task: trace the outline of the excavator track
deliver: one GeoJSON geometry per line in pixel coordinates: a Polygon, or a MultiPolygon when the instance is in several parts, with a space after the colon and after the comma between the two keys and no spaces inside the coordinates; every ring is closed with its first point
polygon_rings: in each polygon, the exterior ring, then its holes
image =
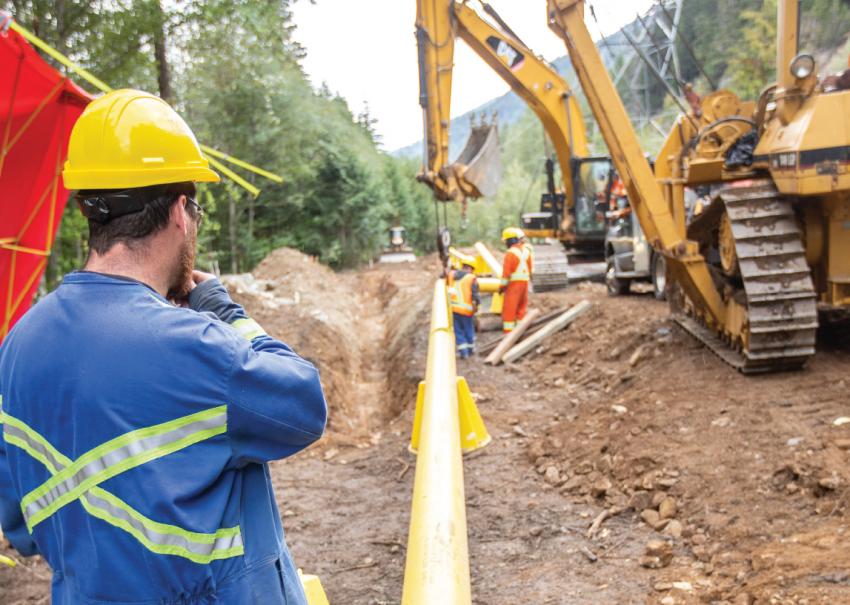
{"type": "Polygon", "coordinates": [[[800,369],[815,352],[815,341],[818,324],[816,296],[800,230],[790,200],[783,198],[771,183],[765,181],[748,186],[736,186],[722,191],[719,195],[731,224],[748,314],[748,346],[742,351],[734,350],[711,330],[691,317],[679,315],[676,321],[687,331],[705,344],[722,359],[746,374],[800,369]]]}
{"type": "Polygon", "coordinates": [[[532,279],[534,291],[539,292],[562,289],[568,286],[569,280],[568,272],[569,268],[568,259],[563,246],[559,243],[551,244],[535,244],[534,249],[532,279]]]}

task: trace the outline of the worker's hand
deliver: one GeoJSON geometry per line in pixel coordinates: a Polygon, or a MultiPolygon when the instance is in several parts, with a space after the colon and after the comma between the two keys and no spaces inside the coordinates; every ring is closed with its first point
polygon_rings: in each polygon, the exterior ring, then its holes
{"type": "Polygon", "coordinates": [[[217,277],[213,274],[197,270],[193,270],[192,275],[192,280],[195,286],[196,285],[208,280],[217,277]]]}
{"type": "Polygon", "coordinates": [[[506,286],[500,286],[498,292],[500,294],[504,294],[506,290],[506,286]]]}
{"type": "Polygon", "coordinates": [[[193,270],[191,275],[179,291],[171,291],[168,296],[168,300],[177,306],[184,307],[188,307],[189,303],[188,299],[190,294],[195,288],[199,284],[212,278],[215,278],[215,275],[197,270],[193,270]]]}

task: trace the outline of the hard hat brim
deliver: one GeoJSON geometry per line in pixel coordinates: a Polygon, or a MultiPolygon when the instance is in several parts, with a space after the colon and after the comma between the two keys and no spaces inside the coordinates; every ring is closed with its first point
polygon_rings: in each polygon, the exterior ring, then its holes
{"type": "Polygon", "coordinates": [[[165,168],[154,170],[78,170],[68,169],[67,163],[62,175],[65,188],[69,190],[88,189],[123,189],[136,188],[164,184],[187,182],[207,182],[216,183],[221,181],[220,176],[208,167],[202,166],[193,167],[165,168]]]}

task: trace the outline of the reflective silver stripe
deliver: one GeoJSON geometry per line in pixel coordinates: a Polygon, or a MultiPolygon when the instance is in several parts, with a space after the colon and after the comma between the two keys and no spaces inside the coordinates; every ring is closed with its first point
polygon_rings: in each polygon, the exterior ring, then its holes
{"type": "Polygon", "coordinates": [[[459,308],[465,310],[473,310],[473,305],[468,304],[461,302],[452,302],[451,305],[454,308],[459,308]]]}
{"type": "Polygon", "coordinates": [[[13,426],[8,424],[3,424],[3,431],[5,434],[18,439],[27,443],[30,448],[36,451],[40,454],[52,465],[56,472],[58,472],[67,466],[54,457],[53,453],[46,448],[40,443],[30,438],[26,433],[13,426]]]}
{"type": "Polygon", "coordinates": [[[124,509],[114,506],[109,502],[90,493],[86,493],[82,498],[91,506],[102,511],[108,516],[125,522],[151,542],[158,545],[182,548],[194,554],[202,556],[210,556],[215,551],[225,550],[243,546],[241,533],[217,537],[214,541],[208,543],[193,541],[182,536],[158,532],[137,520],[124,509]]]}
{"type": "Polygon", "coordinates": [[[102,456],[93,460],[74,474],[55,486],[39,498],[27,505],[23,512],[24,516],[28,523],[31,517],[67,493],[78,487],[87,479],[105,471],[114,466],[128,459],[146,452],[158,449],[202,431],[226,426],[227,417],[225,412],[215,416],[179,427],[171,431],[132,442],[106,453],[102,456]]]}

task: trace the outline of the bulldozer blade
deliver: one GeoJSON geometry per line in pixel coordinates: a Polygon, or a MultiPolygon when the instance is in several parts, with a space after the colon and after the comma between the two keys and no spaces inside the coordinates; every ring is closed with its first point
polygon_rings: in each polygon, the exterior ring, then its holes
{"type": "Polygon", "coordinates": [[[416,257],[413,252],[388,252],[386,253],[382,253],[378,262],[387,264],[395,263],[416,262],[416,257]]]}

